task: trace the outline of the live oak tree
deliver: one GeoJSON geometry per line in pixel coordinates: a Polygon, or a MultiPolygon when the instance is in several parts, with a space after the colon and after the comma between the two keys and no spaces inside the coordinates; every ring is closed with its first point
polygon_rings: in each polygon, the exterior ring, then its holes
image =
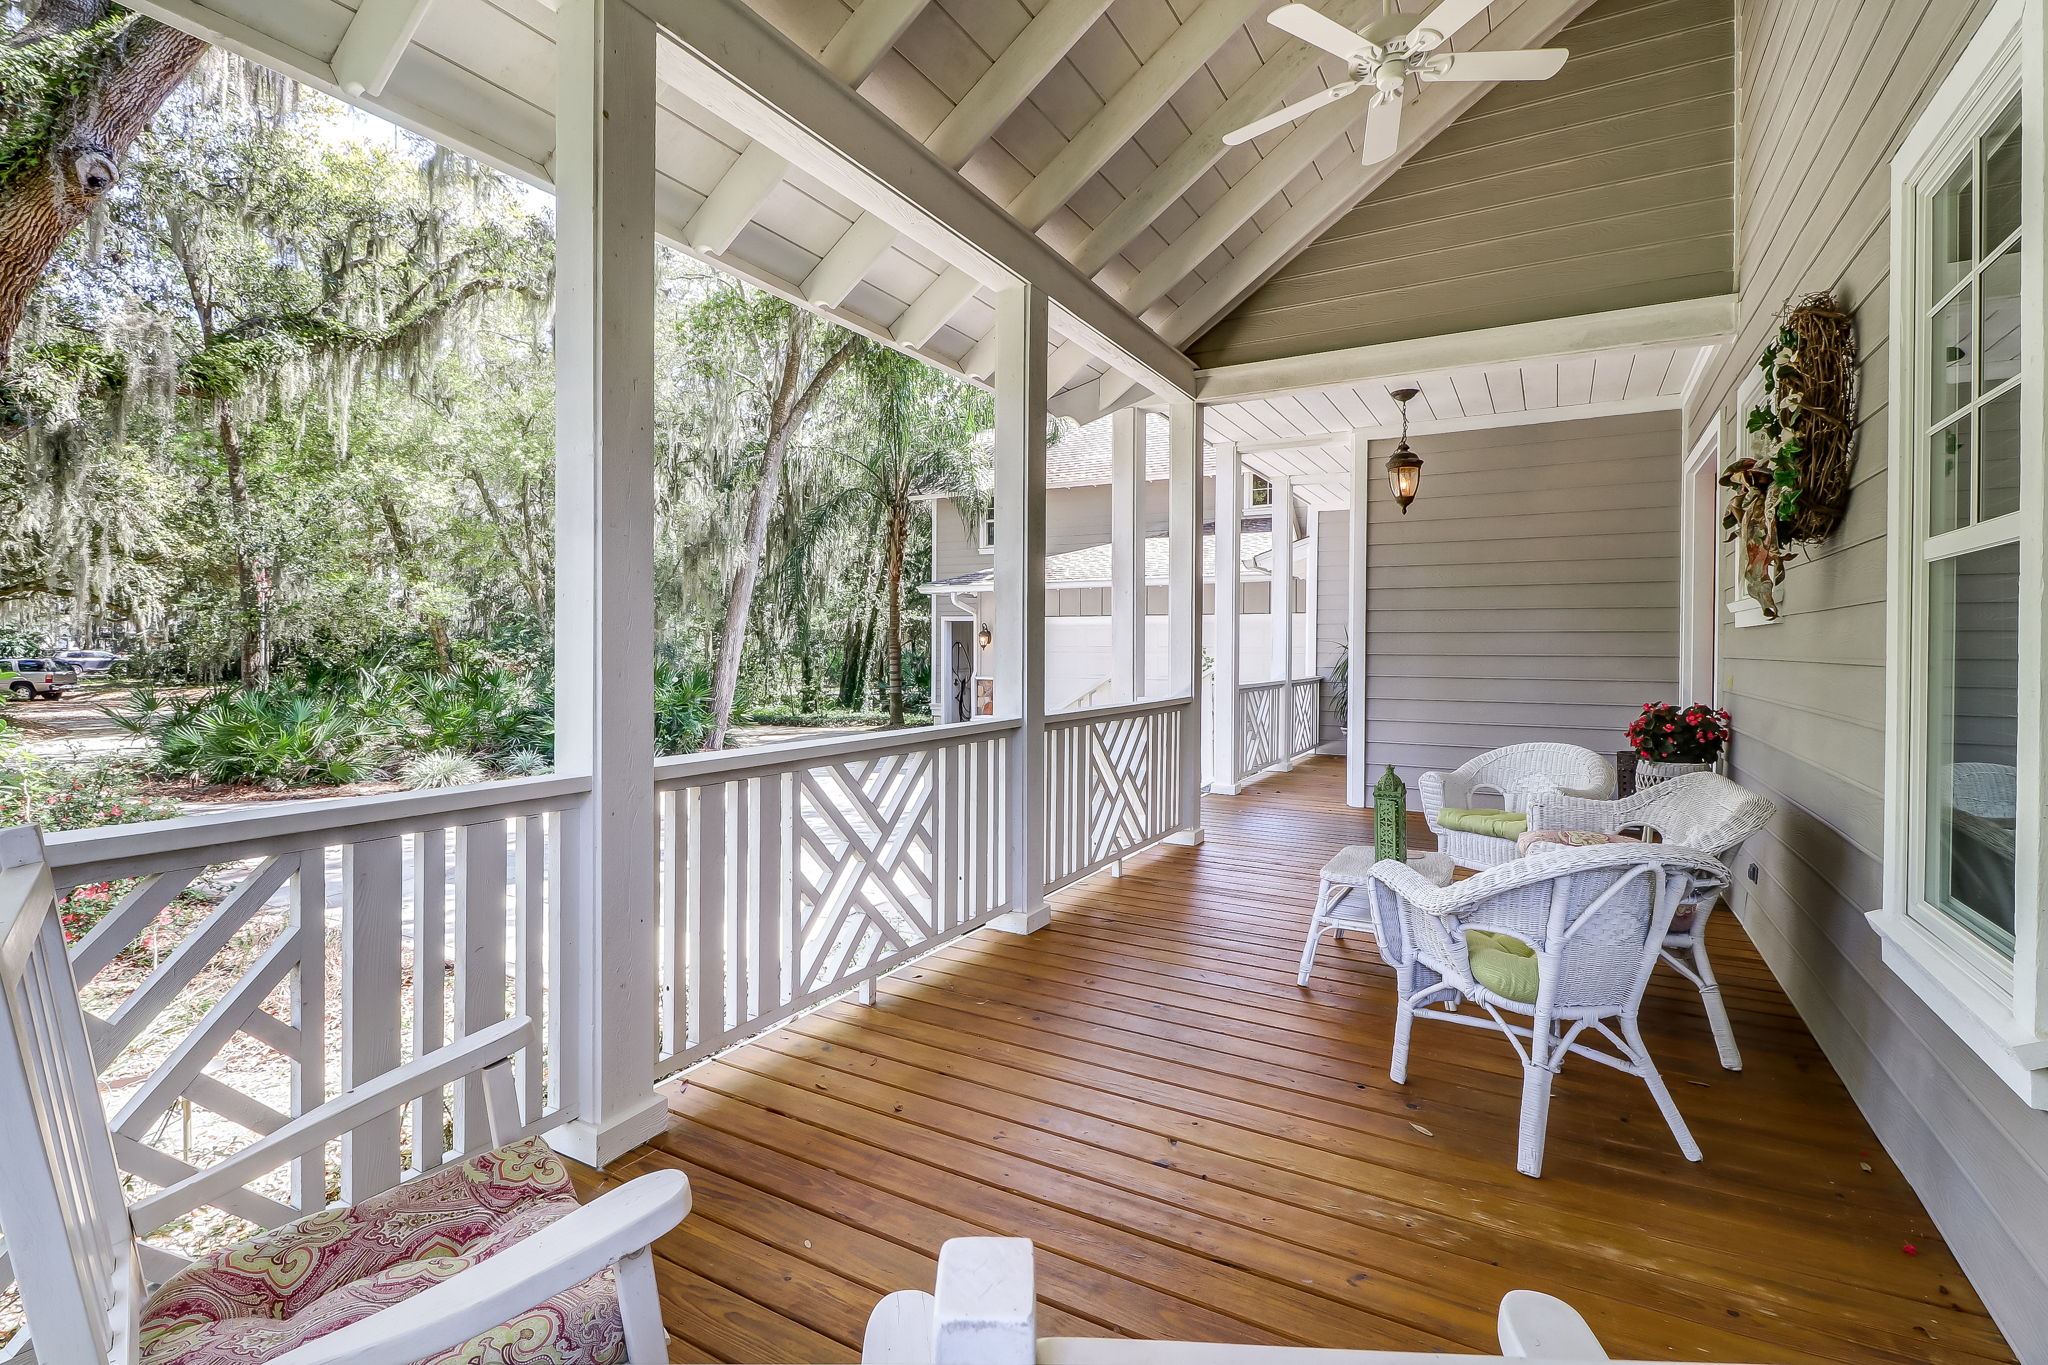
{"type": "MultiPolygon", "coordinates": [[[[0,46],[0,373],[8,368],[14,339],[40,278],[68,236],[97,209],[120,180],[129,149],[169,95],[186,79],[208,47],[202,40],[103,0],[39,0],[20,11],[26,19],[0,46]]],[[[20,427],[18,422],[0,421],[0,439],[20,427]]]]}

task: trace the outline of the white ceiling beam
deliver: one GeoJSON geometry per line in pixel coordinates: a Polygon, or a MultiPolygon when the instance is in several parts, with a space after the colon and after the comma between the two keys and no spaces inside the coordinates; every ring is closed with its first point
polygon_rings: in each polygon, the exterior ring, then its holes
{"type": "MultiPolygon", "coordinates": [[[[1663,411],[1680,412],[1684,403],[1681,395],[1651,395],[1640,398],[1507,413],[1477,414],[1448,419],[1411,420],[1406,431],[1415,437],[1579,421],[1663,411]]],[[[1398,423],[1332,431],[1311,432],[1300,436],[1239,444],[1240,452],[1248,457],[1345,446],[1355,434],[1374,439],[1393,439],[1402,433],[1398,423]]]]}
{"type": "MultiPolygon", "coordinates": [[[[771,149],[751,142],[686,225],[685,237],[695,248],[716,254],[726,250],[780,182],[788,163],[771,149]]],[[[868,76],[929,0],[863,0],[819,54],[821,63],[838,78],[855,88],[868,76]]]]}
{"type": "MultiPolygon", "coordinates": [[[[1073,259],[1082,272],[1092,276],[1119,253],[1228,152],[1221,136],[1269,112],[1325,54],[1305,43],[1286,40],[1276,56],[1263,64],[1140,183],[1080,244],[1073,259]]],[[[1327,16],[1351,28],[1380,13],[1380,0],[1340,0],[1323,8],[1327,16]]]]}
{"type": "MultiPolygon", "coordinates": [[[[1429,86],[1429,99],[1415,101],[1404,113],[1400,149],[1391,159],[1372,165],[1347,164],[1331,174],[1263,231],[1236,257],[1163,321],[1162,332],[1178,344],[1196,336],[1253,291],[1283,265],[1398,170],[1417,151],[1493,88],[1493,83],[1438,83],[1429,86]]],[[[1594,0],[1525,0],[1473,48],[1477,50],[1513,50],[1543,46],[1594,0]]]]}
{"type": "Polygon", "coordinates": [[[1365,112],[1363,98],[1330,104],[1304,120],[1161,251],[1119,292],[1120,302],[1138,314],[1163,297],[1337,142],[1342,141],[1365,112]]]}
{"type": "Polygon", "coordinates": [[[362,0],[333,56],[335,80],[349,95],[380,94],[429,9],[432,0],[362,0]]]}
{"type": "Polygon", "coordinates": [[[901,344],[916,346],[924,345],[950,320],[952,316],[976,291],[978,284],[971,276],[956,268],[948,267],[907,306],[891,330],[901,344]]]}
{"type": "Polygon", "coordinates": [[[1060,333],[1157,392],[1192,395],[1195,371],[1185,356],[1117,304],[1035,234],[1026,230],[898,124],[825,69],[739,0],[634,0],[668,34],[688,98],[750,137],[765,143],[828,188],[852,200],[983,285],[1001,288],[1025,281],[1045,291],[1060,333]]]}
{"type": "MultiPolygon", "coordinates": [[[[923,142],[930,152],[950,169],[957,170],[991,136],[1107,9],[1111,0],[1049,0],[923,142]]],[[[856,223],[846,234],[847,250],[828,252],[829,274],[823,261],[806,288],[821,305],[835,304],[878,261],[890,242],[865,221],[856,223]]]]}
{"type": "MultiPolygon", "coordinates": [[[[1065,148],[1009,203],[1009,213],[1026,227],[1036,230],[1120,150],[1253,13],[1263,0],[1209,0],[1186,22],[1180,25],[1133,76],[1121,85],[1065,148]]],[[[902,327],[905,339],[923,329],[912,344],[923,344],[973,293],[956,273],[936,280],[906,310],[902,327]]]]}
{"type": "Polygon", "coordinates": [[[1612,351],[1713,344],[1733,338],[1738,326],[1739,297],[1732,294],[1377,344],[1201,370],[1199,397],[1207,403],[1233,402],[1345,385],[1415,379],[1421,375],[1612,351]]]}

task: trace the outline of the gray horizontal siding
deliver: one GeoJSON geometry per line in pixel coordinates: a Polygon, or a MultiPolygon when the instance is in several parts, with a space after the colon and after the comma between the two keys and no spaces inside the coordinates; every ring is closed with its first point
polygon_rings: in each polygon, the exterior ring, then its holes
{"type": "Polygon", "coordinates": [[[1667,696],[1674,680],[1677,631],[1676,494],[1680,431],[1676,414],[1657,413],[1430,437],[1420,442],[1425,465],[1421,496],[1403,516],[1376,480],[1372,488],[1368,602],[1367,757],[1374,770],[1391,762],[1411,784],[1427,769],[1449,769],[1488,749],[1519,742],[1564,741],[1611,754],[1643,701],[1667,696]]]}
{"type": "Polygon", "coordinates": [[[1862,361],[1858,463],[1849,511],[1836,535],[1792,564],[1779,624],[1722,632],[1723,701],[1735,715],[1734,777],[1779,803],[1777,822],[1746,849],[1737,910],[1886,1146],[1908,1176],[2023,1361],[2048,1362],[2048,1116],[2025,1107],[1883,963],[1865,916],[1882,904],[1889,305],[1889,157],[1990,6],[1987,0],[1814,1],[1740,0],[1744,46],[1738,159],[1743,313],[1739,341],[1704,383],[1688,424],[1733,431],[1738,389],[1786,297],[1831,288],[1855,310],[1862,361]]]}
{"type": "Polygon", "coordinates": [[[1573,54],[1557,77],[1538,83],[1503,83],[1492,90],[1198,340],[1191,351],[1202,365],[1220,365],[1726,293],[1734,288],[1735,27],[1732,0],[1598,0],[1554,40],[1573,54]]]}

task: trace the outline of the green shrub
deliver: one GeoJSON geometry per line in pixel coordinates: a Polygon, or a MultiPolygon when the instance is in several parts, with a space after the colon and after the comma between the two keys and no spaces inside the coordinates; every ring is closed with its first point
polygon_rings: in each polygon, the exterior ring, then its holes
{"type": "Polygon", "coordinates": [[[412,755],[399,764],[397,777],[400,783],[410,790],[459,787],[479,784],[489,779],[488,771],[474,758],[459,750],[443,749],[412,755]]]}
{"type": "Polygon", "coordinates": [[[152,729],[161,747],[161,764],[168,770],[216,783],[251,783],[274,789],[311,784],[344,784],[376,779],[393,754],[390,731],[336,697],[276,688],[264,691],[233,692],[218,696],[152,729]]]}
{"type": "Polygon", "coordinates": [[[519,750],[508,756],[500,766],[507,777],[521,778],[547,775],[553,771],[553,762],[548,756],[534,750],[519,750]]]}
{"type": "Polygon", "coordinates": [[[657,664],[654,692],[654,726],[657,751],[664,755],[691,753],[701,749],[708,738],[712,722],[710,673],[703,665],[673,665],[665,662],[657,664]]]}

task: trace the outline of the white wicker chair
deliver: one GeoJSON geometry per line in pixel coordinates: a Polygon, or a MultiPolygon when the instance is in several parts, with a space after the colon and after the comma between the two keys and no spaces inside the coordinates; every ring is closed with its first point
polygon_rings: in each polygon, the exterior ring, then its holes
{"type": "Polygon", "coordinates": [[[1424,772],[1419,781],[1419,800],[1427,825],[1437,835],[1439,849],[1461,866],[1484,870],[1517,857],[1514,840],[1442,828],[1437,815],[1444,807],[1471,808],[1476,797],[1486,794],[1497,795],[1509,811],[1526,811],[1528,799],[1539,792],[1555,790],[1591,799],[1611,799],[1615,789],[1614,764],[1598,753],[1576,746],[1558,743],[1531,743],[1503,747],[1478,756],[1450,773],[1424,772]]]}
{"type": "Polygon", "coordinates": [[[1503,1031],[1521,1058],[1525,1078],[1516,1168],[1526,1175],[1540,1177],[1552,1080],[1569,1055],[1586,1056],[1643,1080],[1688,1161],[1702,1158],[1648,1051],[1636,1022],[1640,1003],[1673,916],[1681,905],[1715,895],[1727,882],[1726,868],[1710,855],[1676,845],[1613,844],[1531,855],[1441,889],[1402,863],[1381,862],[1369,887],[1381,955],[1395,966],[1399,994],[1390,1078],[1405,1083],[1413,1021],[1419,1016],[1503,1031]],[[1499,994],[1475,979],[1464,931],[1476,929],[1510,937],[1533,949],[1539,975],[1534,1003],[1499,994]],[[1590,1030],[1613,1046],[1610,1053],[1580,1040],[1590,1030]],[[1480,1005],[1484,1018],[1457,1012],[1462,1001],[1480,1005]],[[1507,1013],[1529,1016],[1529,1025],[1508,1022],[1507,1013]]]}
{"type": "MultiPolygon", "coordinates": [[[[1704,851],[1726,863],[1745,840],[1768,824],[1777,809],[1772,802],[1713,772],[1684,775],[1617,801],[1590,801],[1553,792],[1537,795],[1529,807],[1530,829],[1586,831],[1609,835],[1635,829],[1654,834],[1664,842],[1704,851]]],[[[1699,989],[1723,1068],[1740,1071],[1742,1060],[1706,947],[1706,924],[1718,900],[1712,896],[1680,908],[1673,930],[1665,939],[1662,958],[1699,989]]]]}

